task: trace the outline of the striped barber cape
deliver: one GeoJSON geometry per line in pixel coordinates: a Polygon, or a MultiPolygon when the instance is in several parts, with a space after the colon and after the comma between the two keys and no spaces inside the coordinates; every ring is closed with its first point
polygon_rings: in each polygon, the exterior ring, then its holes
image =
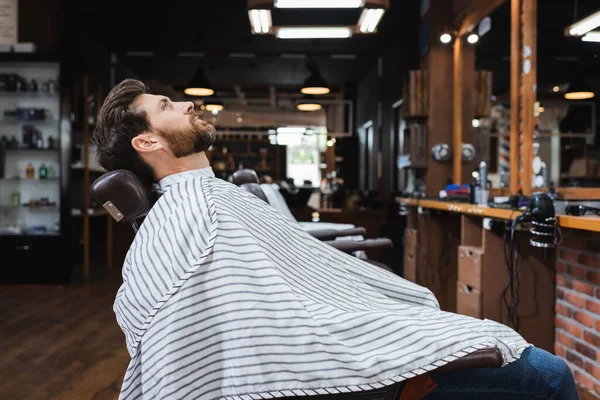
{"type": "Polygon", "coordinates": [[[480,348],[498,346],[506,363],[516,360],[529,344],[514,331],[500,324],[441,311],[437,301],[430,291],[382,269],[343,253],[316,239],[266,203],[232,184],[214,177],[212,169],[206,168],[170,175],[159,182],[162,195],[144,220],[127,254],[123,268],[123,283],[116,296],[114,307],[117,322],[123,330],[131,359],[121,388],[120,399],[232,399],[236,400],[263,399],[370,390],[393,384],[432,370],[480,348]]]}

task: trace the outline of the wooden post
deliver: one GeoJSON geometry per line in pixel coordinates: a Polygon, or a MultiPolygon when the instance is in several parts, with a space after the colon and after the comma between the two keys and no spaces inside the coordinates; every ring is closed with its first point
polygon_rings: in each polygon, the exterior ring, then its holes
{"type": "Polygon", "coordinates": [[[463,131],[463,105],[463,61],[465,41],[461,35],[455,38],[454,47],[454,66],[453,70],[454,74],[453,87],[453,171],[453,183],[458,185],[462,184],[462,162],[461,158],[463,141],[462,137],[463,131]]]}
{"type": "Polygon", "coordinates": [[[484,18],[490,15],[507,0],[449,0],[452,4],[453,13],[454,15],[455,25],[458,26],[458,31],[457,35],[463,36],[475,30],[478,23],[484,18]]]}
{"type": "Polygon", "coordinates": [[[524,195],[530,196],[532,192],[532,183],[533,137],[535,129],[534,104],[536,102],[537,72],[537,59],[536,55],[537,51],[536,45],[537,39],[537,0],[522,0],[523,7],[521,19],[522,39],[522,66],[521,71],[523,75],[521,90],[521,98],[523,102],[521,109],[523,114],[521,118],[523,126],[522,131],[523,138],[521,152],[521,156],[523,168],[522,185],[524,195]]]}
{"type": "Polygon", "coordinates": [[[531,196],[532,188],[533,135],[535,129],[534,105],[536,101],[537,71],[537,0],[511,0],[511,125],[510,148],[510,189],[513,194],[521,187],[524,195],[531,196]]]}
{"type": "MultiPolygon", "coordinates": [[[[462,68],[463,72],[462,77],[463,81],[462,102],[462,143],[466,143],[471,144],[476,147],[477,141],[476,132],[473,126],[473,120],[475,116],[476,81],[475,60],[475,46],[467,43],[463,45],[462,68]]],[[[470,162],[461,162],[462,178],[462,184],[472,182],[472,171],[477,168],[477,157],[470,162]]]]}
{"type": "Polygon", "coordinates": [[[510,118],[510,165],[509,169],[510,181],[510,193],[516,193],[519,188],[520,163],[519,158],[519,138],[520,120],[519,116],[520,108],[520,104],[521,52],[521,40],[520,29],[521,23],[520,19],[521,11],[521,0],[511,0],[511,32],[510,91],[511,95],[510,118]]]}
{"type": "Polygon", "coordinates": [[[90,205],[90,186],[89,163],[89,138],[90,136],[88,118],[89,118],[89,80],[87,75],[84,75],[83,80],[83,97],[84,101],[83,118],[84,131],[83,144],[83,159],[84,163],[83,170],[83,206],[82,204],[84,250],[83,248],[83,271],[85,282],[89,281],[90,269],[90,217],[88,212],[90,205]]]}
{"type": "MultiPolygon", "coordinates": [[[[421,68],[428,76],[428,106],[427,113],[428,147],[430,148],[436,144],[443,143],[452,146],[453,141],[451,125],[454,111],[453,102],[454,85],[453,80],[454,76],[453,69],[453,48],[447,44],[442,44],[439,39],[441,34],[445,32],[452,23],[452,14],[451,3],[446,0],[431,0],[430,8],[424,17],[429,21],[429,46],[421,62],[421,68]]],[[[444,163],[436,162],[429,156],[425,178],[427,196],[438,196],[440,191],[453,179],[453,162],[444,163]]]]}

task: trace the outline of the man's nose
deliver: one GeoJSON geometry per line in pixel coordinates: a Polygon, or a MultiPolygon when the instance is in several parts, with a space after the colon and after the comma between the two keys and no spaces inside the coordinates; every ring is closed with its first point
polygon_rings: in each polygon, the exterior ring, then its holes
{"type": "Polygon", "coordinates": [[[186,114],[190,114],[194,109],[194,103],[190,101],[186,102],[182,102],[182,111],[186,114]]]}

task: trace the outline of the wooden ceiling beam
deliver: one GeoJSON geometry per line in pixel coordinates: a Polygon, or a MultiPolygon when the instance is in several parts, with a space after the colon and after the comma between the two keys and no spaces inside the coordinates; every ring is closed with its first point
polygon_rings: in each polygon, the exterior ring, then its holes
{"type": "Polygon", "coordinates": [[[454,26],[458,36],[462,36],[471,32],[474,30],[481,20],[490,15],[507,0],[452,0],[452,8],[454,15],[454,26]]]}

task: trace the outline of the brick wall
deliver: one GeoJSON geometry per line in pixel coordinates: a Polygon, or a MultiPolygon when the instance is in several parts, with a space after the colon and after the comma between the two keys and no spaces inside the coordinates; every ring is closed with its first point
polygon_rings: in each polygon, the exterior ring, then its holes
{"type": "Polygon", "coordinates": [[[555,329],[556,333],[555,344],[555,352],[558,356],[563,357],[571,368],[578,384],[592,395],[591,397],[600,399],[600,233],[563,229],[564,240],[557,252],[558,259],[556,264],[557,276],[555,329]]]}

